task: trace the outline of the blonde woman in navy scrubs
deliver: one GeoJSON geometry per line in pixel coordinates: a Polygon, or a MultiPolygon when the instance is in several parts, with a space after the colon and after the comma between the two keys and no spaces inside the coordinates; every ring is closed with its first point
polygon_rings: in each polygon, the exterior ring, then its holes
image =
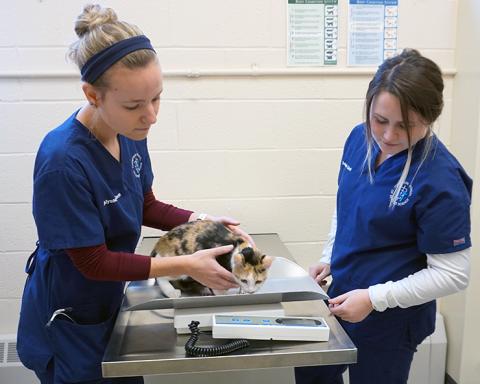
{"type": "MultiPolygon", "coordinates": [[[[330,310],[338,319],[358,349],[357,363],[349,366],[350,384],[394,384],[407,383],[409,370],[417,345],[435,330],[435,299],[465,289],[469,281],[470,233],[470,217],[469,212],[472,182],[458,162],[432,131],[432,126],[442,111],[443,103],[443,82],[441,72],[437,65],[414,50],[404,50],[401,54],[384,62],[370,82],[366,97],[366,122],[354,128],[345,144],[338,180],[337,204],[328,241],[319,264],[310,268],[310,275],[323,285],[325,277],[332,274],[332,283],[328,290],[330,310]]],[[[348,367],[340,365],[296,368],[296,383],[343,383],[342,373],[348,367]]]]}
{"type": "MultiPolygon", "coordinates": [[[[161,71],[156,54],[150,42],[136,26],[118,20],[114,10],[87,5],[74,26],[79,40],[71,47],[70,56],[81,70],[84,92],[88,103],[45,137],[38,150],[34,171],[33,213],[38,233],[38,247],[29,260],[26,270],[28,274],[24,292],[20,317],[17,348],[22,363],[34,371],[42,383],[143,383],[142,377],[102,380],[101,361],[122,297],[125,281],[140,280],[163,275],[188,275],[212,288],[227,289],[236,286],[232,274],[217,264],[216,257],[231,250],[229,246],[199,251],[194,254],[173,258],[152,258],[133,254],[143,225],[166,230],[185,222],[206,217],[157,201],[152,191],[153,176],[146,141],[150,127],[155,123],[163,87],[161,71]]],[[[220,221],[233,231],[248,238],[232,218],[207,216],[213,220],[220,221]]]]}

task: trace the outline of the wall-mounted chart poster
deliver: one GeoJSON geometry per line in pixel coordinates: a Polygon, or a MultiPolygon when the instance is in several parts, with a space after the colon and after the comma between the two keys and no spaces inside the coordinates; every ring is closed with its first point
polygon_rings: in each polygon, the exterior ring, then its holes
{"type": "Polygon", "coordinates": [[[398,9],[398,0],[349,0],[348,19],[348,23],[347,64],[351,66],[377,66],[387,58],[394,56],[397,51],[398,9]]]}
{"type": "Polygon", "coordinates": [[[312,66],[333,65],[337,64],[338,9],[338,0],[288,0],[287,17],[287,66],[312,66]]]}

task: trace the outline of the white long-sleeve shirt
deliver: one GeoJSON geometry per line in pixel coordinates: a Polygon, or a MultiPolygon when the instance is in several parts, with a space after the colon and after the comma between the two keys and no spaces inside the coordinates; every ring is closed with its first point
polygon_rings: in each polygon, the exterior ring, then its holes
{"type": "MultiPolygon", "coordinates": [[[[368,288],[369,296],[374,309],[378,311],[383,311],[389,308],[399,307],[404,308],[420,304],[451,294],[455,293],[467,287],[469,281],[470,269],[470,255],[471,247],[461,251],[444,254],[427,254],[427,267],[409,276],[397,281],[389,281],[385,283],[373,285],[368,288]]],[[[330,265],[332,252],[337,226],[337,216],[335,210],[333,215],[328,239],[324,247],[320,261],[330,265]]]]}

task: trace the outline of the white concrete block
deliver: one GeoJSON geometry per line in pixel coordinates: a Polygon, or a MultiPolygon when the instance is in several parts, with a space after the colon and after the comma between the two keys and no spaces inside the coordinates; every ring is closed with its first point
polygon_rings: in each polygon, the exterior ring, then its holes
{"type": "Polygon", "coordinates": [[[226,39],[225,44],[230,47],[232,46],[241,47],[269,47],[271,40],[271,30],[272,16],[270,11],[271,1],[245,0],[240,1],[234,0],[221,0],[227,5],[227,14],[224,20],[226,27],[226,39]]]}
{"type": "Polygon", "coordinates": [[[163,71],[174,70],[179,70],[198,71],[208,69],[215,69],[224,68],[225,64],[225,49],[221,48],[159,48],[157,52],[163,71]]]}
{"type": "Polygon", "coordinates": [[[457,21],[457,1],[450,1],[442,2],[440,6],[437,0],[424,0],[420,1],[400,1],[398,10],[399,14],[398,19],[398,46],[403,47],[439,49],[455,49],[455,44],[457,21]]]}
{"type": "Polygon", "coordinates": [[[183,47],[196,47],[200,46],[207,47],[216,47],[225,45],[225,19],[228,13],[227,8],[227,1],[213,0],[208,0],[200,2],[196,2],[187,0],[177,0],[170,3],[171,7],[170,11],[173,45],[183,47]]]}
{"type": "Polygon", "coordinates": [[[346,48],[339,47],[337,53],[337,66],[340,68],[347,67],[347,52],[346,48]]]}
{"type": "Polygon", "coordinates": [[[34,249],[37,238],[36,228],[34,222],[32,214],[32,204],[23,203],[21,204],[0,204],[0,225],[2,229],[0,232],[0,252],[9,252],[22,251],[34,249]]]}
{"type": "Polygon", "coordinates": [[[80,13],[85,2],[80,0],[74,0],[67,2],[56,0],[54,1],[22,1],[18,2],[18,8],[10,12],[10,16],[15,21],[16,29],[16,45],[21,46],[67,46],[77,38],[74,32],[74,21],[80,13]]]}
{"type": "Polygon", "coordinates": [[[208,100],[215,99],[263,99],[284,100],[299,99],[303,100],[312,99],[326,99],[345,100],[352,99],[363,100],[370,80],[372,76],[341,76],[335,75],[319,76],[265,77],[258,78],[246,77],[217,77],[213,78],[202,77],[193,79],[177,78],[166,78],[164,84],[165,95],[163,99],[186,99],[191,100],[204,99],[208,100]]]}
{"type": "Polygon", "coordinates": [[[20,79],[6,78],[2,78],[4,79],[0,79],[0,102],[6,102],[17,101],[22,98],[22,83],[20,79]]]}
{"type": "Polygon", "coordinates": [[[443,77],[444,85],[443,98],[446,99],[452,99],[454,95],[454,76],[445,76],[443,77]]]}
{"type": "Polygon", "coordinates": [[[63,73],[67,72],[74,73],[79,73],[78,78],[80,78],[80,69],[67,57],[68,47],[45,47],[28,48],[18,48],[17,50],[19,65],[16,67],[9,68],[13,71],[30,72],[63,73]]]}
{"type": "Polygon", "coordinates": [[[111,1],[102,1],[102,5],[112,7],[116,12],[119,18],[129,23],[137,25],[142,31],[151,41],[154,47],[169,46],[173,44],[171,24],[170,7],[171,1],[145,0],[141,0],[134,3],[127,1],[109,0],[111,1]]]}
{"type": "MultiPolygon", "coordinates": [[[[348,7],[349,1],[339,1],[337,6],[338,18],[338,35],[337,46],[346,50],[347,44],[348,32],[347,34],[348,28],[348,7]]],[[[346,59],[343,64],[346,65],[346,59]]]]}
{"type": "Polygon", "coordinates": [[[58,101],[56,102],[22,102],[0,103],[0,115],[2,118],[2,140],[0,140],[0,153],[36,153],[41,141],[46,134],[64,121],[85,102],[68,102],[58,101]]]}
{"type": "MultiPolygon", "coordinates": [[[[286,41],[287,37],[286,23],[287,17],[287,1],[281,0],[271,0],[270,15],[271,22],[270,33],[270,45],[273,47],[278,47],[285,48],[287,43],[286,41]]],[[[284,59],[286,63],[286,52],[284,52],[284,59]]]]}
{"type": "Polygon", "coordinates": [[[27,275],[25,272],[25,266],[28,258],[35,248],[35,246],[33,246],[31,251],[0,253],[0,269],[2,272],[3,277],[0,281],[0,300],[7,299],[16,299],[22,296],[23,289],[27,275]]]}
{"type": "Polygon", "coordinates": [[[20,80],[21,84],[21,99],[25,101],[74,101],[78,102],[86,99],[81,88],[80,75],[79,73],[78,78],[50,78],[24,79],[20,80]]]}
{"type": "Polygon", "coordinates": [[[19,6],[19,1],[15,1],[8,4],[8,6],[4,5],[0,8],[0,18],[2,21],[0,24],[0,47],[15,47],[17,44],[17,33],[19,26],[17,18],[18,18],[19,12],[18,8],[19,6]]]}
{"type": "Polygon", "coordinates": [[[339,164],[340,158],[340,151],[305,150],[285,150],[281,151],[264,151],[178,152],[163,152],[151,153],[152,167],[158,176],[153,183],[157,196],[170,199],[189,198],[210,198],[269,197],[325,195],[335,195],[337,187],[337,171],[338,167],[332,168],[325,165],[339,164]]]}
{"type": "Polygon", "coordinates": [[[270,39],[269,22],[270,18],[269,9],[269,2],[249,0],[240,2],[233,0],[208,0],[199,2],[184,0],[177,0],[170,3],[172,34],[175,46],[188,47],[239,47],[268,46],[270,39]]]}
{"type": "Polygon", "coordinates": [[[446,146],[450,146],[451,142],[452,130],[452,99],[444,99],[444,107],[442,113],[437,121],[434,126],[434,130],[441,140],[446,146]]]}
{"type": "MultiPolygon", "coordinates": [[[[24,64],[23,63],[20,58],[18,53],[18,49],[11,47],[0,47],[0,71],[5,72],[13,72],[18,71],[19,67],[24,64]]],[[[2,78],[0,81],[5,81],[2,78]]]]}
{"type": "MultiPolygon", "coordinates": [[[[2,313],[2,316],[0,316],[0,334],[16,334],[17,332],[21,303],[20,298],[5,298],[0,300],[0,313],[2,313]]],[[[17,276],[20,281],[24,281],[22,276],[17,276]]]]}
{"type": "Polygon", "coordinates": [[[243,49],[224,49],[225,63],[225,67],[235,69],[245,69],[256,68],[260,69],[265,68],[286,68],[286,54],[284,48],[267,49],[263,48],[250,49],[247,48],[243,49]]]}
{"type": "Polygon", "coordinates": [[[0,161],[2,165],[2,171],[0,174],[0,185],[4,186],[0,190],[0,202],[5,203],[30,203],[32,198],[33,182],[32,177],[35,158],[33,154],[28,154],[26,155],[20,154],[14,155],[0,155],[0,161]]]}
{"type": "Polygon", "coordinates": [[[363,100],[331,100],[326,101],[308,100],[290,101],[231,101],[194,102],[180,103],[178,107],[179,121],[179,147],[185,149],[220,149],[224,148],[241,149],[266,148],[342,148],[345,141],[352,128],[362,120],[363,100]]]}
{"type": "Polygon", "coordinates": [[[200,99],[222,99],[226,97],[226,79],[221,77],[203,78],[193,78],[193,79],[181,77],[182,78],[167,78],[164,79],[164,91],[162,94],[162,99],[179,100],[185,99],[189,100],[200,99]]]}
{"type": "Polygon", "coordinates": [[[359,99],[363,99],[370,80],[370,76],[356,76],[352,77],[342,76],[319,76],[273,77],[266,77],[259,79],[252,78],[238,79],[228,79],[225,84],[226,88],[224,98],[257,99],[359,99]]]}
{"type": "Polygon", "coordinates": [[[148,146],[150,151],[161,150],[167,149],[172,150],[178,148],[177,119],[177,111],[176,102],[171,102],[167,100],[162,100],[160,106],[159,113],[157,116],[157,121],[150,129],[148,137],[148,146]]]}

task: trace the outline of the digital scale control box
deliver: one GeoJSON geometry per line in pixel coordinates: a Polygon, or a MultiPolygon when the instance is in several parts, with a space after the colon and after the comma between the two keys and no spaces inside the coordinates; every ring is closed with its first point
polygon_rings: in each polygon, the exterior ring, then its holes
{"type": "Polygon", "coordinates": [[[328,341],[329,337],[330,329],[323,318],[317,317],[260,316],[248,315],[232,315],[222,314],[220,315],[213,315],[212,326],[212,334],[213,338],[228,339],[247,339],[270,340],[321,341],[328,341]]]}

